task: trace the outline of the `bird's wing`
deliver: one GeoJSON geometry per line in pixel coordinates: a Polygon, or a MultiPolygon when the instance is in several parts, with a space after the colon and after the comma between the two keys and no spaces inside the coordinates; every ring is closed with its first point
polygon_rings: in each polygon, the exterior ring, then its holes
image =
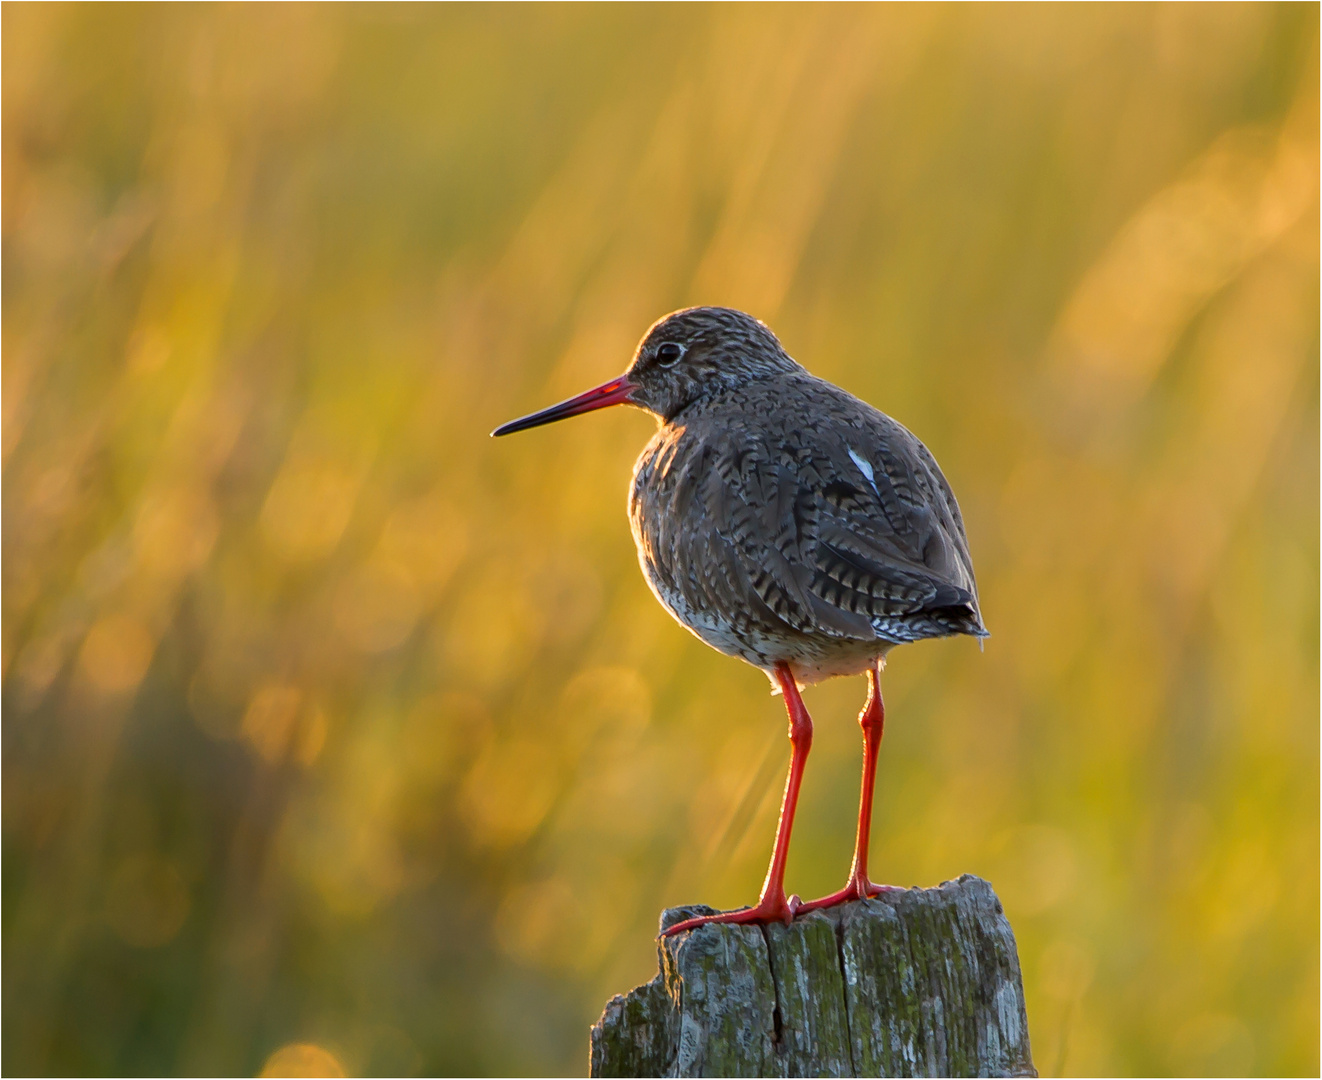
{"type": "Polygon", "coordinates": [[[811,467],[800,470],[810,494],[803,499],[812,506],[812,543],[802,556],[815,567],[814,589],[833,604],[875,617],[902,616],[955,608],[977,614],[976,586],[957,502],[931,454],[911,433],[881,413],[871,412],[856,426],[815,430],[806,441],[811,467]]]}

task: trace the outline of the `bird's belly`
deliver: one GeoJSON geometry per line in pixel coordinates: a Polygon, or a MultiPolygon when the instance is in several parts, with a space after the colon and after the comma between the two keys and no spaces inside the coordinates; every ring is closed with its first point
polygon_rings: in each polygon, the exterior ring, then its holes
{"type": "Polygon", "coordinates": [[[724,654],[740,658],[768,673],[775,693],[779,690],[772,671],[778,663],[787,663],[800,686],[811,685],[829,678],[864,673],[881,661],[894,645],[882,640],[867,641],[834,637],[824,634],[803,634],[786,627],[778,634],[750,624],[737,627],[718,612],[699,608],[651,564],[644,550],[639,550],[640,566],[652,592],[673,618],[706,644],[724,654]]]}
{"type": "Polygon", "coordinates": [[[883,660],[894,644],[878,640],[874,641],[842,640],[836,639],[829,642],[828,647],[815,651],[810,651],[788,661],[797,683],[801,686],[814,684],[834,677],[862,674],[885,661],[883,660]]]}
{"type": "Polygon", "coordinates": [[[665,577],[650,562],[643,551],[639,551],[640,563],[645,579],[654,595],[673,618],[706,644],[720,652],[743,659],[756,666],[766,668],[775,663],[776,640],[750,627],[738,628],[718,611],[700,608],[693,604],[680,589],[673,588],[665,577]]]}

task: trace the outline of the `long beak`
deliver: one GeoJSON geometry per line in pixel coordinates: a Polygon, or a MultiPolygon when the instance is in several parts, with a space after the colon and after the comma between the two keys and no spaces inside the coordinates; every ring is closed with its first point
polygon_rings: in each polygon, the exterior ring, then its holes
{"type": "Polygon", "coordinates": [[[597,387],[545,409],[511,421],[497,428],[491,433],[493,437],[506,435],[613,405],[629,402],[637,386],[625,376],[620,376],[597,387]]]}

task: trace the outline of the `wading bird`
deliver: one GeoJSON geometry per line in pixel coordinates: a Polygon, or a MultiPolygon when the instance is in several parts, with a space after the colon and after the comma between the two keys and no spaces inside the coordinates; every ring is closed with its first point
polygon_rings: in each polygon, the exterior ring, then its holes
{"type": "Polygon", "coordinates": [[[643,573],[656,597],[677,620],[707,644],[764,670],[786,701],[792,754],[770,866],[756,906],[682,921],[666,931],[671,935],[707,922],[740,923],[790,922],[796,914],[881,893],[868,876],[867,863],[876,760],[885,720],[878,673],[893,646],[926,638],[965,634],[986,638],[964,527],[955,496],[928,449],[908,430],[873,407],[810,373],[790,357],[767,325],[737,310],[697,306],[667,315],[649,328],[624,375],[559,404],[505,424],[492,434],[505,435],[615,404],[631,404],[657,415],[660,427],[635,464],[629,496],[629,517],[643,573]],[[784,874],[799,789],[812,738],[812,723],[798,689],[826,678],[866,673],[870,684],[860,719],[864,746],[862,786],[853,866],[844,889],[809,903],[784,893],[784,874]]]}

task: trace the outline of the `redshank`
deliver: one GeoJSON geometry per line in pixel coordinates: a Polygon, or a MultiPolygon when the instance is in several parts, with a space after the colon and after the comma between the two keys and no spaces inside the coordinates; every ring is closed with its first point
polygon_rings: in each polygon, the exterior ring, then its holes
{"type": "Polygon", "coordinates": [[[906,428],[866,403],[808,372],[788,355],[768,326],[740,310],[697,306],[665,316],[648,329],[624,374],[569,400],[505,424],[492,434],[505,435],[615,404],[632,404],[656,415],[660,427],[635,464],[627,508],[642,570],[656,598],[678,621],[708,645],[764,670],[786,701],[791,747],[790,766],[769,868],[756,906],[682,921],[667,930],[671,935],[707,922],[740,923],[790,922],[797,913],[876,895],[887,887],[872,883],[867,868],[875,770],[885,716],[878,674],[894,645],[953,634],[986,637],[963,522],[954,494],[929,450],[906,428]],[[784,891],[784,875],[797,800],[814,727],[798,690],[825,678],[867,673],[869,694],[859,719],[863,734],[863,775],[853,864],[844,889],[808,903],[784,891]]]}

